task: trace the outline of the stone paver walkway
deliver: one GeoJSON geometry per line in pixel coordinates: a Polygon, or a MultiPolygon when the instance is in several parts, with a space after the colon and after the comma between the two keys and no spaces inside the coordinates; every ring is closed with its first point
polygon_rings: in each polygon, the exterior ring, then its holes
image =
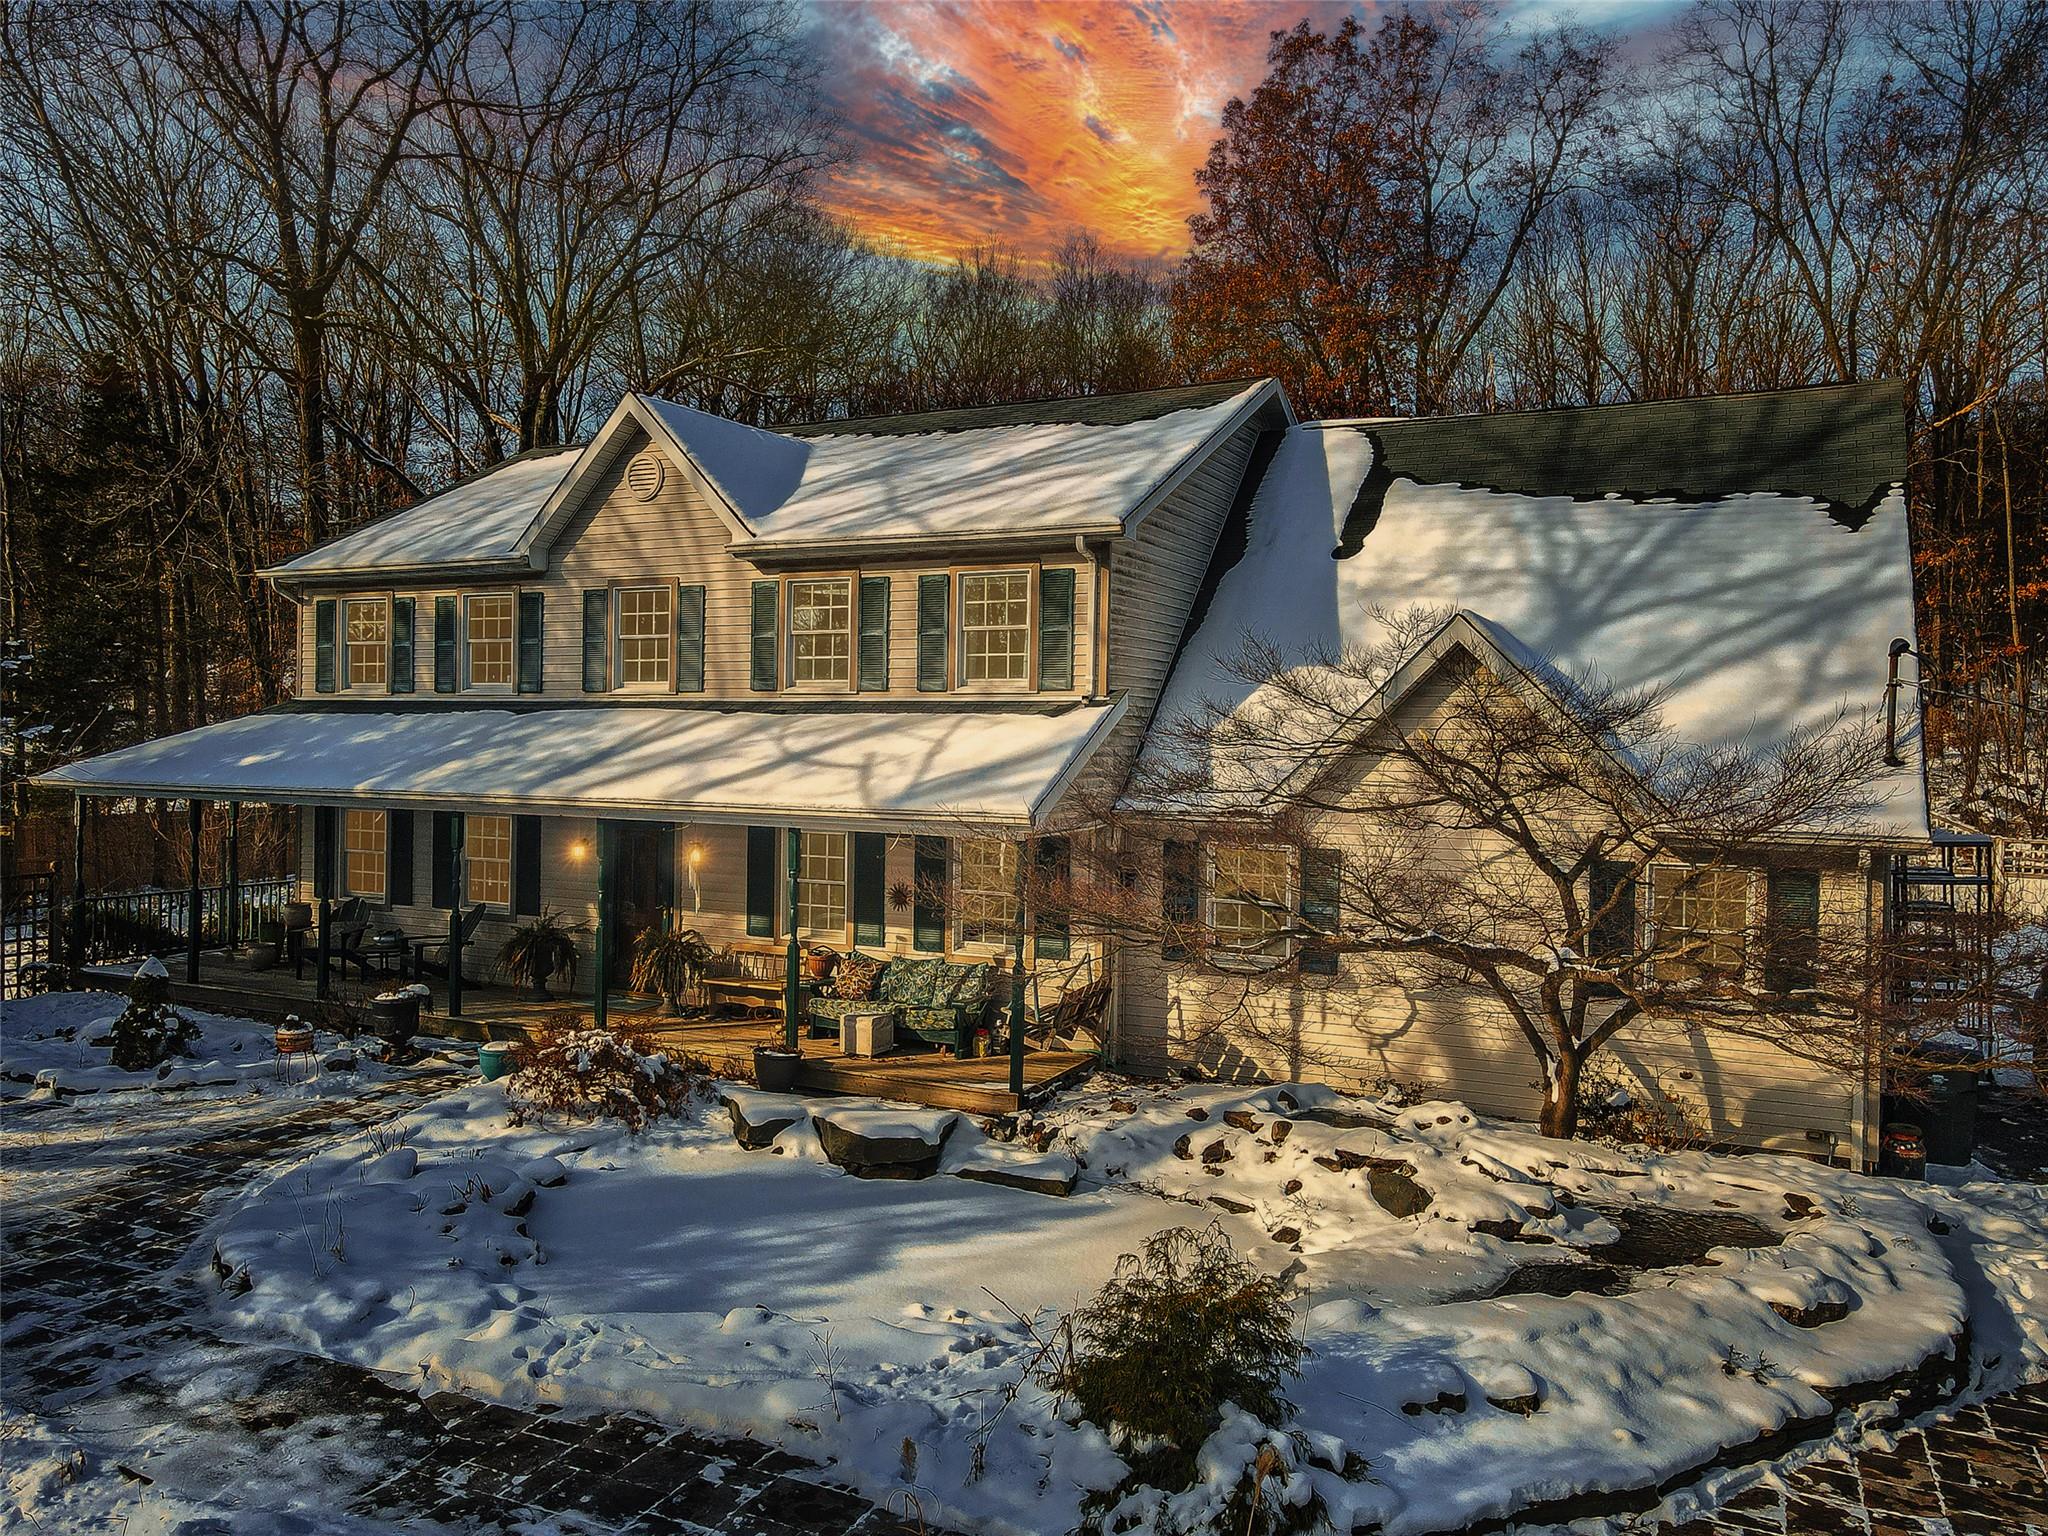
{"type": "MultiPolygon", "coordinates": [[[[66,1166],[57,1197],[10,1201],[0,1242],[0,1395],[83,1440],[117,1446],[106,1472],[146,1488],[194,1483],[209,1503],[256,1515],[313,1489],[333,1488],[334,1512],[404,1529],[424,1517],[456,1530],[496,1531],[515,1521],[570,1517],[570,1529],[669,1536],[870,1536],[918,1528],[850,1493],[818,1482],[808,1464],[760,1444],[682,1434],[631,1416],[579,1420],[502,1408],[446,1392],[423,1399],[370,1373],[285,1349],[220,1338],[195,1300],[196,1275],[175,1268],[221,1200],[289,1153],[386,1119],[453,1080],[440,1070],[294,1109],[266,1097],[225,1109],[209,1104],[204,1139],[177,1135],[167,1096],[137,1096],[137,1126],[109,1112],[90,1178],[66,1166]],[[118,1452],[128,1426],[146,1426],[157,1460],[118,1452]],[[217,1377],[219,1394],[192,1389],[217,1377]]],[[[13,1102],[0,1107],[1,1149],[19,1166],[44,1126],[71,1112],[67,1106],[13,1102]]]]}

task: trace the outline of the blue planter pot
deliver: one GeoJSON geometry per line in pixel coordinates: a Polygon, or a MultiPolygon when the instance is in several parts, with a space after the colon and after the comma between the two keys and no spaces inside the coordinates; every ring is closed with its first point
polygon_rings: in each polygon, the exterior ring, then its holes
{"type": "Polygon", "coordinates": [[[516,1065],[515,1054],[518,1046],[509,1042],[486,1042],[478,1047],[478,1064],[481,1077],[486,1081],[493,1081],[513,1071],[516,1065]]]}

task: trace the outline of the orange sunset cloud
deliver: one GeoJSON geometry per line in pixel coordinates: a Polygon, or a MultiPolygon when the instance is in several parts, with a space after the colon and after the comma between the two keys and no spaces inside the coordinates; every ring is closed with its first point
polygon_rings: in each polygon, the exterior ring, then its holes
{"type": "Polygon", "coordinates": [[[1087,228],[1119,256],[1156,260],[1176,257],[1187,248],[1186,218],[1200,206],[1192,176],[1217,136],[1220,113],[1230,96],[1247,92],[1263,74],[1268,35],[1312,14],[1334,21],[1343,8],[1294,0],[1223,0],[1201,4],[1158,0],[846,0],[811,12],[827,96],[846,127],[853,160],[826,190],[826,202],[864,234],[926,259],[949,257],[974,242],[995,237],[1029,254],[1044,254],[1072,229],[1087,228]]]}

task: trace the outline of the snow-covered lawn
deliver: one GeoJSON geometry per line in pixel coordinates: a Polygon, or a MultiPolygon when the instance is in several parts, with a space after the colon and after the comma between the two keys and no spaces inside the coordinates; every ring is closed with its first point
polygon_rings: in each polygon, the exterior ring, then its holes
{"type": "MultiPolygon", "coordinates": [[[[786,1444],[878,1500],[909,1488],[932,1522],[988,1531],[1064,1531],[1126,1472],[1107,1439],[1027,1378],[1035,1320],[1084,1300],[1155,1231],[1218,1220],[1242,1254],[1300,1282],[1309,1359],[1290,1391],[1308,1450],[1289,1486],[1322,1495],[1337,1525],[1435,1531],[1573,1492],[1648,1487],[1789,1422],[1831,1413],[1828,1391],[1908,1372],[1970,1327],[1983,1373],[1973,1387],[1992,1391],[2048,1369],[2048,1198],[2030,1185],[1900,1185],[1778,1157],[1723,1158],[1556,1143],[1443,1102],[1402,1108],[1301,1088],[1172,1087],[1108,1081],[1071,1094],[1025,1134],[1049,1149],[990,1142],[964,1117],[951,1132],[942,1169],[1006,1162],[1043,1173],[1074,1157],[1085,1170],[1068,1200],[959,1178],[862,1181],[826,1163],[814,1125],[800,1117],[767,1150],[742,1151],[716,1101],[632,1139],[607,1125],[511,1126],[502,1084],[469,1084],[379,1131],[326,1149],[246,1198],[218,1228],[217,1254],[237,1278],[220,1304],[234,1324],[402,1377],[510,1402],[624,1409],[786,1444]],[[1715,1250],[1703,1263],[1634,1272],[1604,1246],[1671,1226],[1671,1216],[1749,1219],[1782,1243],[1715,1250]],[[1528,1264],[1583,1264],[1592,1292],[1488,1296],[1528,1264]]],[[[1227,1480],[1252,1452],[1242,1428],[1215,1441],[1205,1463],[1227,1480]]]]}

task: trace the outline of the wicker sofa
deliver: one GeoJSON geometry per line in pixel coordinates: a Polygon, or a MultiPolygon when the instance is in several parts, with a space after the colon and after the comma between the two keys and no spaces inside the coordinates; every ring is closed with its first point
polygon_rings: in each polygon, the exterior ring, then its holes
{"type": "Polygon", "coordinates": [[[985,962],[955,962],[933,957],[902,957],[887,959],[870,998],[857,1000],[826,996],[813,997],[808,1011],[813,1027],[837,1034],[841,1017],[848,1012],[889,1011],[898,1032],[950,1049],[963,1058],[973,1054],[976,1035],[990,999],[994,966],[985,962]]]}

